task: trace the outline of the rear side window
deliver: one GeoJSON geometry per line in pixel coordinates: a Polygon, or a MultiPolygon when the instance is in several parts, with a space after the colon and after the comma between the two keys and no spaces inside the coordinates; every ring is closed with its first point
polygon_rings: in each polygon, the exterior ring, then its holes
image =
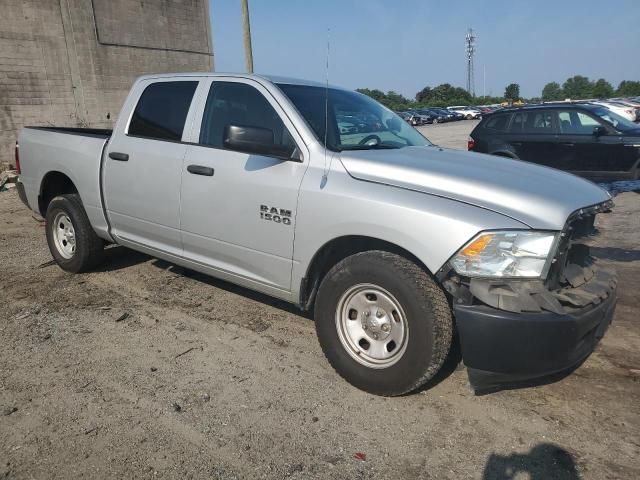
{"type": "Polygon", "coordinates": [[[494,115],[490,116],[485,125],[485,129],[488,129],[498,131],[507,131],[508,121],[510,116],[505,114],[494,115]]]}
{"type": "Polygon", "coordinates": [[[207,100],[203,117],[200,135],[200,144],[211,146],[217,148],[224,148],[224,132],[226,126],[231,125],[263,128],[272,131],[274,144],[284,146],[291,147],[295,145],[292,138],[278,114],[262,94],[252,86],[246,84],[233,82],[213,82],[207,100]]]}
{"type": "Polygon", "coordinates": [[[533,110],[535,111],[519,112],[515,113],[513,120],[509,129],[510,133],[523,133],[538,134],[553,133],[554,129],[553,130],[552,116],[551,112],[542,110],[533,110]]]}
{"type": "Polygon", "coordinates": [[[154,83],[146,87],[139,100],[132,117],[128,131],[129,135],[162,140],[177,141],[181,140],[189,108],[198,83],[197,81],[178,81],[174,82],[164,82],[154,83]]]}
{"type": "Polygon", "coordinates": [[[528,116],[526,112],[517,112],[514,116],[509,129],[510,133],[523,133],[524,131],[525,125],[527,121],[527,116],[528,116]]]}

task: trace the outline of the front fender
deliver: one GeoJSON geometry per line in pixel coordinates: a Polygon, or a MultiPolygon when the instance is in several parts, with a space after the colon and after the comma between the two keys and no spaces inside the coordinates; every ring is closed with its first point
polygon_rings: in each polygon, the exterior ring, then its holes
{"type": "Polygon", "coordinates": [[[340,237],[353,235],[370,237],[396,245],[418,258],[434,275],[455,252],[481,230],[508,228],[529,228],[524,224],[495,212],[454,200],[396,187],[357,180],[349,176],[342,167],[335,167],[329,175],[325,187],[321,188],[322,170],[311,167],[303,182],[297,213],[292,278],[292,292],[297,296],[300,283],[315,255],[327,242],[340,237]]]}

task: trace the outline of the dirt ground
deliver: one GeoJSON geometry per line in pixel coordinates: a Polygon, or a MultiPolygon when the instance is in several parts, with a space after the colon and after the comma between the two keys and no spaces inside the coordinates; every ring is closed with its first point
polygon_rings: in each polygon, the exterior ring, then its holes
{"type": "Polygon", "coordinates": [[[465,369],[452,363],[441,379],[422,392],[395,399],[377,397],[358,391],[339,378],[324,359],[315,337],[313,321],[286,304],[119,247],[109,248],[107,264],[98,272],[71,276],[51,264],[42,224],[35,220],[13,191],[0,193],[0,478],[20,479],[191,478],[224,479],[254,478],[407,479],[640,479],[640,330],[638,286],[640,274],[640,194],[627,192],[616,197],[616,211],[602,218],[596,255],[619,270],[619,303],[614,323],[595,353],[574,374],[550,384],[475,397],[469,389],[465,369]]]}

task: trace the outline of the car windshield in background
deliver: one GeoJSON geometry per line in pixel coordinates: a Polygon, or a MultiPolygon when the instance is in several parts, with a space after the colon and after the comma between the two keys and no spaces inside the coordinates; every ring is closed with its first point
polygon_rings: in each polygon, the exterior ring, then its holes
{"type": "Polygon", "coordinates": [[[320,142],[325,143],[325,130],[327,148],[334,151],[378,149],[395,149],[410,146],[429,146],[430,142],[395,113],[365,95],[345,90],[312,86],[281,83],[277,85],[291,101],[307,122],[320,142]],[[325,116],[325,106],[328,106],[328,115],[325,116]]]}
{"type": "Polygon", "coordinates": [[[613,112],[605,107],[591,107],[590,111],[595,114],[603,120],[611,125],[615,128],[621,131],[625,131],[638,130],[639,126],[623,117],[613,112]]]}

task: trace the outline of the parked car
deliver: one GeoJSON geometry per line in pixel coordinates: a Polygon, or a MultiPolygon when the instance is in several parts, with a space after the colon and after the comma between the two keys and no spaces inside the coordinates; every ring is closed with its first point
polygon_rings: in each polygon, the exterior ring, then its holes
{"type": "Polygon", "coordinates": [[[507,109],[497,112],[482,120],[471,133],[468,150],[519,159],[564,170],[593,180],[638,179],[640,172],[640,127],[601,105],[565,103],[507,109]]]}
{"type": "Polygon", "coordinates": [[[363,94],[303,81],[253,75],[201,73],[144,76],[135,82],[122,108],[113,131],[30,126],[20,131],[16,162],[20,172],[19,195],[31,209],[46,217],[45,233],[52,256],[63,271],[80,272],[95,268],[103,259],[105,243],[115,243],[278,298],[314,312],[315,326],[322,349],[335,370],[356,387],[379,395],[400,395],[418,388],[439,372],[457,334],[472,386],[478,390],[541,376],[578,365],[591,353],[613,318],[616,299],[616,276],[592,263],[582,239],[592,233],[596,214],[608,211],[613,206],[608,193],[590,182],[559,171],[508,159],[438,148],[391,111],[363,94]],[[373,134],[341,132],[336,111],[374,115],[385,128],[373,134]]]}
{"type": "Polygon", "coordinates": [[[418,110],[412,109],[408,111],[408,112],[414,115],[418,118],[419,124],[420,125],[431,123],[432,119],[430,115],[421,112],[418,110]]]}
{"type": "Polygon", "coordinates": [[[430,111],[431,110],[439,114],[443,117],[444,121],[453,121],[457,119],[453,112],[450,112],[450,111],[443,108],[435,107],[430,107],[430,111]]]}
{"type": "Polygon", "coordinates": [[[423,108],[418,110],[421,114],[430,117],[431,121],[429,122],[434,124],[441,123],[445,121],[447,121],[447,117],[441,112],[436,112],[435,110],[426,108],[423,108]]]}
{"type": "Polygon", "coordinates": [[[461,114],[464,119],[479,119],[483,116],[480,111],[474,108],[466,106],[452,106],[447,108],[448,110],[457,113],[461,114]]]}
{"type": "Polygon", "coordinates": [[[408,123],[413,126],[417,126],[421,124],[421,120],[419,116],[416,114],[404,111],[405,112],[397,112],[398,115],[404,120],[408,123]]]}
{"type": "Polygon", "coordinates": [[[623,104],[611,101],[594,101],[590,103],[592,103],[603,106],[608,109],[620,116],[621,116],[633,122],[636,120],[636,113],[634,108],[627,106],[623,104]]]}
{"type": "Polygon", "coordinates": [[[640,102],[635,102],[631,100],[623,99],[612,99],[611,102],[617,105],[627,108],[632,109],[635,114],[635,118],[633,121],[637,122],[640,121],[640,102]]]}

